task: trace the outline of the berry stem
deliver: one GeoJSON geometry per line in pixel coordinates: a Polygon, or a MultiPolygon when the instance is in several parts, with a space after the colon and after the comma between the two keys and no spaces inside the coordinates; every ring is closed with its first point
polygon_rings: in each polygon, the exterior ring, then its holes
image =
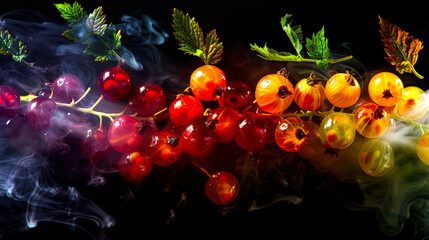
{"type": "Polygon", "coordinates": [[[210,178],[213,178],[213,176],[199,164],[197,162],[193,162],[191,163],[200,169],[200,170],[210,178]]]}
{"type": "Polygon", "coordinates": [[[401,121],[405,123],[407,123],[411,125],[420,129],[423,135],[424,134],[429,130],[429,125],[420,123],[415,121],[408,118],[403,117],[398,115],[397,113],[392,113],[394,114],[389,114],[389,117],[393,119],[401,121]]]}

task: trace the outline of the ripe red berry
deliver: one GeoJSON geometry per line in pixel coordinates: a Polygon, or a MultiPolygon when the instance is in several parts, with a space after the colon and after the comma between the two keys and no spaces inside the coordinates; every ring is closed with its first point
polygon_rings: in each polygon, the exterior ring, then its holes
{"type": "Polygon", "coordinates": [[[237,197],[239,193],[239,183],[235,176],[228,172],[224,171],[219,171],[214,173],[210,179],[206,182],[205,187],[205,193],[208,198],[214,203],[218,205],[225,205],[229,204],[234,201],[237,197]]]}
{"type": "Polygon", "coordinates": [[[143,178],[147,176],[150,172],[152,168],[152,164],[147,155],[143,152],[137,150],[129,153],[124,153],[121,157],[118,162],[118,170],[121,176],[126,180],[132,183],[140,184],[143,178]]]}
{"type": "Polygon", "coordinates": [[[221,96],[222,93],[226,86],[226,79],[225,75],[222,70],[217,67],[213,65],[203,65],[195,70],[192,74],[190,80],[190,87],[194,95],[201,100],[205,101],[209,101],[214,100],[221,96]]]}
{"type": "Polygon", "coordinates": [[[221,99],[224,106],[225,107],[229,107],[234,109],[241,113],[243,110],[252,105],[252,104],[254,100],[253,93],[250,87],[246,84],[240,81],[230,81],[232,82],[228,82],[225,89],[221,99]]]}
{"type": "Polygon", "coordinates": [[[163,131],[158,131],[152,134],[148,140],[146,144],[145,150],[149,157],[152,162],[153,163],[160,166],[168,166],[174,163],[180,158],[182,150],[179,144],[180,139],[180,135],[177,135],[170,131],[162,130],[163,131]]]}
{"type": "Polygon", "coordinates": [[[237,122],[234,128],[234,138],[237,144],[242,148],[247,151],[251,152],[255,152],[261,150],[268,142],[271,136],[272,137],[270,124],[266,118],[260,114],[251,112],[247,112],[243,114],[237,122]]]}
{"type": "Polygon", "coordinates": [[[194,96],[188,95],[179,94],[175,100],[170,104],[169,110],[169,114],[170,118],[174,125],[181,126],[185,126],[193,121],[202,119],[204,113],[204,109],[202,104],[200,100],[194,96]]]}
{"type": "Polygon", "coordinates": [[[124,99],[127,97],[132,86],[132,82],[130,78],[128,73],[122,69],[117,67],[113,67],[105,70],[98,76],[97,83],[97,87],[100,93],[107,99],[111,101],[119,101],[124,99]]]}
{"type": "Polygon", "coordinates": [[[180,147],[187,153],[193,156],[203,156],[209,153],[214,147],[216,142],[214,133],[211,129],[206,126],[204,122],[200,120],[201,121],[195,121],[188,125],[183,132],[180,139],[180,147]]]}
{"type": "Polygon", "coordinates": [[[131,92],[128,99],[128,106],[133,110],[140,116],[145,117],[153,116],[156,113],[164,108],[166,103],[166,95],[162,87],[155,83],[148,82],[142,83],[132,88],[131,92]]]}
{"type": "Polygon", "coordinates": [[[217,142],[225,143],[230,141],[234,139],[233,131],[236,123],[239,119],[239,115],[237,111],[231,108],[227,107],[221,107],[215,109],[211,111],[208,117],[207,116],[206,124],[209,128],[213,129],[216,137],[217,142]]]}
{"type": "Polygon", "coordinates": [[[124,153],[132,151],[138,147],[141,143],[144,137],[140,133],[142,126],[141,122],[130,116],[124,115],[115,119],[111,124],[108,131],[108,139],[111,145],[115,150],[119,152],[124,153]]]}

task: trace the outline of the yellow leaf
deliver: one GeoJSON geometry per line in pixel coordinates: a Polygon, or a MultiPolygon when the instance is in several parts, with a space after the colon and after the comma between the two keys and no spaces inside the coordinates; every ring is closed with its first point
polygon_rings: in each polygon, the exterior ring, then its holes
{"type": "Polygon", "coordinates": [[[417,61],[418,57],[418,53],[423,47],[422,42],[407,33],[409,32],[404,31],[399,27],[390,23],[379,16],[380,33],[382,37],[382,41],[385,47],[384,50],[388,56],[385,59],[393,65],[397,71],[402,74],[403,72],[414,73],[418,78],[423,79],[424,77],[417,73],[414,67],[417,61]]]}

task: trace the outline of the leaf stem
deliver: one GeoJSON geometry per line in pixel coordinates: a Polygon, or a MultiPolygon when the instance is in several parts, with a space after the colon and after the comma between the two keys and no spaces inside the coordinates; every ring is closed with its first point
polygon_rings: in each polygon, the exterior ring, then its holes
{"type": "MultiPolygon", "coordinates": [[[[330,63],[331,64],[340,62],[348,60],[353,58],[353,56],[351,55],[348,56],[336,59],[327,59],[328,63],[330,63]]],[[[318,59],[304,58],[299,58],[301,59],[289,60],[287,61],[304,62],[315,62],[319,61],[318,59]]]]}
{"type": "Polygon", "coordinates": [[[101,37],[101,36],[98,35],[94,33],[91,34],[95,36],[109,49],[111,50],[114,55],[119,61],[123,61],[123,60],[119,54],[117,54],[115,50],[104,41],[101,37]]]}
{"type": "Polygon", "coordinates": [[[416,74],[414,75],[416,76],[420,79],[424,79],[424,76],[420,75],[415,69],[416,68],[412,67],[412,73],[416,74]]]}

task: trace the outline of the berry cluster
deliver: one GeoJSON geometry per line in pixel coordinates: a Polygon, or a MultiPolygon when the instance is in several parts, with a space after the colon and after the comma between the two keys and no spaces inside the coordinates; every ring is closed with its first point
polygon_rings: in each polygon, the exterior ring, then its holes
{"type": "MultiPolygon", "coordinates": [[[[81,152],[95,164],[106,158],[114,151],[123,155],[117,160],[118,173],[127,181],[138,184],[150,173],[153,164],[160,166],[170,166],[179,160],[183,153],[198,157],[204,156],[212,151],[216,143],[235,141],[238,146],[248,152],[250,157],[257,159],[263,148],[273,140],[283,151],[298,152],[301,157],[311,159],[327,153],[336,153],[352,144],[357,132],[370,140],[363,145],[359,154],[359,163],[363,171],[371,176],[377,177],[385,174],[394,166],[394,155],[389,143],[378,138],[395,125],[395,119],[419,126],[424,134],[425,126],[417,122],[429,111],[429,101],[423,90],[414,86],[404,87],[400,77],[388,72],[381,72],[373,76],[368,85],[368,92],[372,102],[359,102],[362,88],[354,76],[348,73],[334,73],[326,82],[312,74],[293,85],[284,72],[263,76],[257,84],[254,93],[246,83],[237,81],[227,82],[224,72],[214,65],[205,65],[196,69],[190,76],[190,87],[180,94],[167,106],[166,93],[158,84],[148,82],[134,85],[126,71],[118,67],[109,68],[99,74],[97,88],[101,96],[97,102],[90,107],[83,107],[79,105],[89,91],[76,76],[69,74],[60,75],[48,88],[27,96],[20,96],[15,89],[6,85],[0,86],[0,115],[9,119],[7,127],[14,128],[16,118],[26,119],[28,125],[38,132],[53,127],[54,116],[59,106],[71,108],[78,112],[99,116],[100,125],[87,128],[81,136],[81,152]],[[119,113],[106,113],[93,110],[102,99],[115,102],[125,100],[132,113],[127,115],[125,110],[119,113]],[[286,112],[293,102],[300,108],[300,112],[286,112]],[[205,108],[205,102],[217,102],[218,108],[205,108]],[[156,121],[162,114],[168,122],[158,126],[156,121]],[[333,106],[330,111],[319,111],[326,102],[333,106]],[[110,126],[102,124],[103,117],[111,120],[110,126]],[[27,103],[24,112],[20,112],[21,101],[27,103]],[[350,114],[343,110],[353,106],[357,106],[350,114]],[[155,120],[155,126],[147,127],[149,120],[155,120]],[[336,106],[342,111],[334,111],[336,106]]],[[[209,178],[205,186],[205,194],[215,204],[224,205],[233,202],[239,194],[239,183],[234,175],[226,171],[210,173],[196,164],[209,178]]],[[[425,133],[417,143],[417,154],[424,163],[429,164],[429,133],[425,133]]]]}

